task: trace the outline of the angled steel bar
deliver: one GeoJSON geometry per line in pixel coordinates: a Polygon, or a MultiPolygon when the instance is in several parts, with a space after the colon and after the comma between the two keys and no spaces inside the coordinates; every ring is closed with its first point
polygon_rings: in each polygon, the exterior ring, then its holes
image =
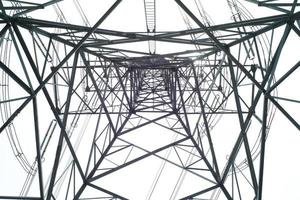
{"type": "MultiPolygon", "coordinates": [[[[197,150],[199,154],[200,154],[209,170],[216,181],[223,192],[227,199],[232,200],[232,198],[227,190],[221,181],[220,177],[218,175],[215,171],[211,164],[210,164],[202,150],[200,148],[196,141],[191,133],[189,126],[186,126],[178,114],[177,115],[178,119],[181,123],[185,129],[191,140],[194,146],[197,150]]],[[[182,102],[183,102],[182,91],[180,85],[179,78],[176,72],[175,79],[178,85],[179,95],[182,102]]],[[[184,113],[187,119],[184,103],[183,105],[184,113]]],[[[188,122],[188,119],[185,120],[188,122]]]]}
{"type": "MultiPolygon", "coordinates": [[[[242,130],[244,122],[245,122],[242,114],[242,110],[241,106],[239,93],[238,90],[237,82],[235,78],[236,77],[234,71],[233,66],[232,68],[232,63],[230,59],[228,59],[230,74],[231,79],[232,83],[232,87],[234,92],[235,101],[238,113],[238,116],[241,130],[242,130]]],[[[242,133],[243,137],[243,140],[247,157],[247,163],[248,161],[251,176],[253,185],[254,187],[254,192],[257,191],[257,181],[256,174],[254,168],[251,152],[246,132],[244,132],[242,133]]]]}
{"type": "Polygon", "coordinates": [[[114,197],[112,198],[116,198],[124,200],[128,200],[128,199],[112,192],[98,186],[91,183],[88,183],[89,186],[93,188],[95,188],[95,189],[110,195],[114,197]]]}
{"type": "Polygon", "coordinates": [[[63,0],[52,0],[45,3],[41,4],[40,4],[36,6],[27,8],[26,10],[19,12],[13,15],[16,16],[23,15],[34,11],[38,9],[43,9],[48,6],[52,5],[61,1],[63,0]]]}
{"type": "MultiPolygon", "coordinates": [[[[78,159],[70,141],[64,125],[60,118],[49,94],[45,86],[42,89],[44,94],[53,113],[62,131],[63,135],[62,135],[64,138],[72,155],[72,156],[82,178],[84,179],[84,175],[78,159]]],[[[42,84],[42,80],[37,70],[37,68],[33,60],[25,42],[18,28],[15,24],[12,24],[13,27],[21,44],[24,51],[32,69],[34,73],[40,84],[42,84]]],[[[52,193],[48,193],[47,198],[47,200],[50,200],[52,193]]],[[[51,190],[54,188],[48,188],[51,190]]],[[[54,169],[54,171],[56,170],[58,169],[54,169]]],[[[60,148],[59,145],[58,148],[60,148]]]]}
{"type": "MultiPolygon", "coordinates": [[[[87,180],[91,179],[94,175],[96,173],[97,169],[105,158],[111,148],[117,139],[119,135],[118,135],[122,130],[125,126],[129,119],[131,115],[131,113],[129,113],[129,114],[121,126],[118,130],[117,134],[112,138],[109,144],[106,148],[104,152],[102,153],[101,157],[100,157],[95,165],[88,175],[87,177],[86,175],[86,180],[87,180]]],[[[81,186],[77,192],[74,197],[74,200],[77,199],[75,200],[79,199],[80,196],[86,187],[88,183],[89,182],[84,182],[82,186],[81,186]]]]}
{"type": "Polygon", "coordinates": [[[88,183],[89,186],[103,192],[108,194],[112,196],[114,197],[112,198],[117,198],[123,200],[128,200],[128,199],[112,192],[98,186],[94,184],[90,183],[88,183]]]}
{"type": "MultiPolygon", "coordinates": [[[[181,1],[182,0],[175,0],[175,1],[199,26],[199,27],[203,29],[206,34],[215,42],[217,47],[227,55],[239,68],[258,88],[258,89],[263,91],[264,93],[265,91],[265,90],[261,85],[252,75],[228,50],[228,46],[221,43],[219,41],[199,20],[181,1]]],[[[282,22],[283,24],[293,20],[295,16],[299,17],[299,11],[296,16],[296,14],[291,18],[287,21],[282,22]]],[[[290,30],[290,28],[287,28],[285,32],[286,32],[286,39],[290,30]]],[[[277,57],[276,55],[275,58],[277,57]]]]}
{"type": "Polygon", "coordinates": [[[90,182],[96,181],[97,180],[103,177],[121,169],[135,163],[148,157],[156,154],[160,152],[173,146],[181,143],[190,139],[190,136],[183,138],[179,140],[164,146],[152,151],[145,154],[137,158],[127,162],[114,168],[103,173],[99,175],[93,177],[87,180],[90,182]]]}
{"type": "Polygon", "coordinates": [[[9,199],[16,200],[41,200],[41,198],[39,197],[25,197],[11,196],[0,196],[0,199],[5,199],[5,200],[9,199]]]}
{"type": "Polygon", "coordinates": [[[255,4],[259,6],[264,6],[264,7],[272,9],[280,12],[289,13],[289,11],[285,9],[283,9],[279,7],[275,6],[271,6],[266,3],[268,2],[262,2],[255,0],[245,0],[247,1],[255,4]]]}
{"type": "Polygon", "coordinates": [[[262,190],[263,186],[264,168],[265,150],[265,145],[268,129],[267,125],[268,109],[268,99],[266,98],[264,98],[263,113],[263,120],[261,138],[261,146],[260,159],[259,176],[258,189],[256,193],[256,196],[257,200],[262,200],[262,190]]]}
{"type": "MultiPolygon", "coordinates": [[[[201,28],[199,28],[188,30],[178,31],[174,31],[170,33],[165,33],[152,36],[138,34],[136,33],[130,33],[118,31],[108,30],[98,28],[94,32],[96,33],[115,36],[123,37],[132,38],[132,41],[140,41],[137,39],[146,40],[162,40],[170,38],[171,39],[175,39],[172,37],[177,37],[187,35],[199,33],[203,33],[205,31],[201,28]]],[[[207,27],[208,30],[213,31],[223,30],[241,27],[246,26],[258,25],[278,21],[284,21],[289,19],[288,13],[283,15],[277,15],[269,17],[247,20],[234,23],[231,23],[207,27]]],[[[87,31],[91,28],[82,26],[61,23],[35,19],[23,18],[19,17],[15,19],[20,22],[39,25],[42,27],[47,27],[60,28],[64,29],[67,28],[72,30],[87,31]]]]}
{"type": "Polygon", "coordinates": [[[4,71],[19,85],[29,94],[32,94],[32,91],[30,87],[25,83],[12,71],[2,62],[0,60],[0,68],[4,71]]]}
{"type": "Polygon", "coordinates": [[[10,28],[10,24],[8,23],[1,29],[0,33],[0,37],[3,37],[6,33],[9,28],[10,28]]]}
{"type": "Polygon", "coordinates": [[[299,130],[300,130],[300,124],[295,120],[293,116],[291,116],[277,101],[269,94],[264,95],[275,105],[288,120],[299,130]]]}
{"type": "Polygon", "coordinates": [[[207,116],[203,102],[203,99],[201,95],[199,82],[198,79],[195,68],[195,67],[192,63],[192,68],[194,76],[196,89],[198,97],[200,104],[201,109],[204,122],[205,128],[206,133],[208,138],[209,144],[211,151],[212,156],[214,165],[215,165],[216,173],[219,177],[220,175],[219,169],[215,153],[214,147],[211,136],[207,116]]]}
{"type": "Polygon", "coordinates": [[[196,197],[205,193],[209,192],[218,188],[219,186],[220,185],[215,185],[213,186],[198,192],[185,197],[180,199],[181,200],[190,200],[195,198],[193,197],[196,197]]]}
{"type": "MultiPolygon", "coordinates": [[[[55,158],[53,166],[52,171],[50,182],[48,189],[47,199],[50,200],[54,186],[58,168],[61,154],[63,146],[63,132],[67,130],[61,130],[57,147],[55,155],[55,158]]],[[[74,82],[76,73],[76,68],[78,60],[78,53],[79,52],[75,53],[74,62],[73,61],[72,71],[69,88],[68,91],[64,115],[63,116],[63,122],[62,120],[63,127],[66,127],[68,118],[68,114],[67,114],[69,110],[71,102],[71,99],[74,82]]]]}
{"type": "MultiPolygon", "coordinates": [[[[39,91],[44,88],[47,83],[67,61],[82,45],[88,37],[92,34],[94,30],[96,30],[99,25],[103,22],[121,1],[122,0],[117,0],[110,8],[95,24],[87,33],[81,40],[78,44],[74,45],[70,45],[74,47],[60,63],[59,65],[55,67],[53,71],[46,77],[34,91],[33,95],[32,95],[18,108],[16,110],[2,126],[1,125],[0,132],[1,132],[10,124],[20,111],[22,111],[26,106],[39,91]]],[[[51,36],[50,34],[46,34],[44,31],[43,33],[47,35],[45,36],[51,36]]]]}
{"type": "MultiPolygon", "coordinates": [[[[98,27],[110,14],[119,4],[122,0],[116,0],[115,2],[105,13],[94,25],[93,27],[89,29],[89,30],[74,47],[66,56],[60,63],[59,65],[54,68],[53,72],[49,75],[48,76],[45,80],[50,79],[52,76],[49,79],[48,77],[52,74],[56,73],[67,61],[75,52],[79,49],[94,32],[98,27]]],[[[18,18],[12,18],[11,20],[15,21],[18,18]]]]}
{"type": "Polygon", "coordinates": [[[300,65],[300,61],[298,62],[291,68],[281,77],[267,90],[267,93],[270,93],[276,88],[283,82],[292,74],[293,74],[294,71],[298,69],[300,65]]]}
{"type": "MultiPolygon", "coordinates": [[[[157,154],[154,154],[152,155],[158,158],[175,166],[181,169],[183,169],[192,174],[208,181],[214,184],[215,184],[215,182],[207,178],[206,177],[196,173],[190,169],[184,166],[178,164],[165,158],[164,157],[157,154]]],[[[119,138],[118,137],[119,141],[120,139],[121,141],[133,146],[135,148],[137,148],[141,150],[147,152],[145,153],[149,153],[151,152],[139,146],[133,144],[123,139],[119,138]]]]}
{"type": "Polygon", "coordinates": [[[156,41],[166,42],[182,44],[198,45],[207,46],[214,46],[214,44],[209,42],[209,41],[206,42],[190,40],[186,39],[173,38],[169,38],[152,36],[142,36],[137,38],[131,39],[133,38],[125,39],[120,39],[105,41],[101,42],[95,41],[96,42],[91,42],[84,44],[84,47],[99,47],[107,45],[123,44],[126,43],[126,44],[130,43],[146,41],[150,41],[148,40],[155,37],[156,41]],[[152,38],[149,38],[150,37],[152,38]]]}
{"type": "Polygon", "coordinates": [[[154,119],[148,121],[142,124],[140,124],[132,128],[124,130],[125,131],[120,132],[120,135],[122,135],[137,129],[145,126],[160,120],[170,116],[174,114],[172,113],[168,113],[166,114],[161,116],[154,119]]]}
{"type": "MultiPolygon", "coordinates": [[[[255,79],[235,58],[235,57],[230,54],[223,45],[219,43],[219,41],[215,38],[213,34],[211,34],[201,22],[196,18],[180,0],[175,0],[185,11],[199,26],[205,30],[206,34],[208,34],[211,39],[215,41],[217,45],[221,50],[225,52],[229,59],[230,59],[237,64],[237,65],[258,88],[265,93],[265,90],[260,83],[258,83],[255,79]]],[[[270,76],[272,81],[272,76],[276,67],[280,53],[289,33],[290,29],[288,25],[287,27],[278,48],[273,60],[275,62],[271,63],[271,65],[273,67],[269,67],[269,71],[270,75],[266,76],[268,77],[270,76]]],[[[282,111],[295,126],[297,126],[297,125],[293,120],[287,113],[282,110],[282,111]]],[[[224,172],[223,181],[224,181],[229,169],[228,164],[224,172]]],[[[233,161],[233,157],[237,156],[236,155],[236,151],[235,153],[230,155],[233,156],[229,158],[229,163],[233,161]]],[[[240,144],[236,144],[234,148],[235,151],[239,148],[240,144]]],[[[240,137],[238,140],[241,139],[240,137]]],[[[278,104],[277,107],[279,107],[278,104]]]]}
{"type": "MultiPolygon", "coordinates": [[[[228,159],[228,161],[227,165],[224,170],[223,174],[222,181],[225,181],[226,178],[230,168],[234,160],[237,155],[238,150],[240,147],[243,136],[242,135],[245,131],[246,130],[253,115],[257,104],[262,94],[266,94],[265,90],[258,90],[256,95],[252,102],[252,104],[250,108],[249,109],[249,113],[246,118],[238,138],[228,159]]],[[[277,66],[278,62],[282,49],[283,46],[289,34],[290,30],[289,26],[287,26],[280,42],[277,48],[269,67],[268,67],[265,75],[261,84],[262,88],[263,88],[268,84],[273,73],[277,66]]]]}
{"type": "Polygon", "coordinates": [[[96,90],[96,92],[101,102],[101,104],[105,112],[107,118],[111,127],[111,128],[116,136],[117,132],[111,118],[107,108],[104,100],[99,89],[96,81],[94,77],[93,73],[92,73],[90,68],[91,68],[88,62],[85,57],[85,56],[82,52],[80,53],[84,63],[85,63],[86,67],[86,72],[87,70],[88,75],[91,79],[92,80],[92,84],[93,84],[96,90]]]}
{"type": "Polygon", "coordinates": [[[122,80],[122,78],[120,74],[119,70],[116,66],[115,68],[116,72],[121,86],[123,91],[128,104],[130,109],[132,109],[132,103],[130,103],[129,97],[127,93],[127,91],[122,80]]]}
{"type": "Polygon", "coordinates": [[[37,155],[36,157],[38,168],[39,184],[40,194],[41,200],[44,200],[44,187],[43,174],[41,156],[42,158],[41,153],[40,136],[39,125],[39,121],[37,103],[36,97],[34,97],[32,103],[33,101],[33,111],[34,117],[35,135],[35,139],[37,155]]]}
{"type": "Polygon", "coordinates": [[[0,3],[0,8],[2,12],[1,14],[2,14],[4,19],[8,18],[7,17],[6,12],[4,8],[4,6],[1,0],[0,3]]]}

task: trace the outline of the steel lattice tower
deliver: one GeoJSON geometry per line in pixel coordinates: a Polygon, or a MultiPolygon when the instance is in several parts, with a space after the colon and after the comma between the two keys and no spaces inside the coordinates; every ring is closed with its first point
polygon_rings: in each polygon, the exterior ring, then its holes
{"type": "Polygon", "coordinates": [[[276,112],[291,124],[284,130],[300,129],[297,108],[300,98],[295,87],[298,83],[300,20],[299,4],[297,0],[225,0],[221,1],[195,0],[112,0],[108,1],[66,0],[0,0],[0,13],[0,110],[1,114],[0,135],[0,199],[60,200],[65,199],[144,199],[148,200],[181,199],[249,199],[262,200],[263,194],[265,155],[268,148],[267,137],[272,134],[271,125],[276,112]]]}

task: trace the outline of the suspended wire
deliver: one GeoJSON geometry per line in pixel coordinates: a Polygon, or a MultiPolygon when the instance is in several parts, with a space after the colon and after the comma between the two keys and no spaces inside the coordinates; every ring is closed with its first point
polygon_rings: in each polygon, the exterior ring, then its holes
{"type": "MultiPolygon", "coordinates": [[[[31,169],[31,165],[30,165],[26,156],[23,152],[22,148],[19,141],[17,133],[15,127],[13,123],[11,123],[5,130],[6,133],[9,141],[9,143],[16,158],[23,169],[28,173],[30,173],[31,169]]],[[[2,73],[2,84],[1,82],[2,90],[2,94],[0,98],[1,101],[5,101],[7,103],[4,103],[0,104],[0,108],[1,118],[3,122],[4,123],[10,116],[12,111],[11,110],[10,96],[9,77],[3,70],[2,73]]],[[[1,53],[0,58],[2,61],[6,66],[10,66],[10,56],[12,48],[12,40],[9,35],[8,33],[5,33],[1,39],[1,53]]],[[[15,5],[16,7],[16,4],[12,4],[15,5]]]]}

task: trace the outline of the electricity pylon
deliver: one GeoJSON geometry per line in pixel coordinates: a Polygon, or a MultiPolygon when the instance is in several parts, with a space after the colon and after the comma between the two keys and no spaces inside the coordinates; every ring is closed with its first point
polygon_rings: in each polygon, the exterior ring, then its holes
{"type": "Polygon", "coordinates": [[[300,31],[299,24],[300,14],[297,1],[264,1],[250,0],[244,1],[230,0],[214,2],[219,9],[224,3],[228,17],[225,22],[215,24],[212,13],[205,9],[205,1],[190,1],[176,0],[167,2],[171,7],[162,7],[162,2],[152,0],[136,1],[135,8],[125,4],[133,1],[121,0],[86,2],[75,0],[28,1],[2,0],[0,4],[1,48],[0,56],[1,88],[0,103],[1,119],[0,130],[1,134],[0,199],[39,199],[43,200],[82,199],[262,199],[266,141],[276,109],[296,128],[300,129],[296,113],[288,104],[299,104],[296,92],[288,97],[281,95],[291,81],[297,81],[295,75],[300,64],[298,52],[300,31]],[[168,24],[178,24],[177,30],[165,28],[160,21],[170,13],[177,13],[168,24]],[[126,21],[129,14],[145,20],[141,30],[137,21],[126,21]],[[135,25],[129,30],[113,28],[129,23],[135,25]],[[283,56],[288,54],[290,62],[282,63],[283,56]],[[294,51],[285,50],[295,44],[294,51]],[[100,18],[90,18],[101,13],[100,18]]]}

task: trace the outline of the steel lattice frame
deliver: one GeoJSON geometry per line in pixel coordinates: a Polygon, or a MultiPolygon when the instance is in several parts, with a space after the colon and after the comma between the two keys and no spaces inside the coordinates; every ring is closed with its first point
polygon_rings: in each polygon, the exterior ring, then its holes
{"type": "MultiPolygon", "coordinates": [[[[100,27],[125,0],[112,0],[108,8],[93,26],[68,23],[60,12],[59,21],[34,18],[31,14],[54,6],[57,10],[63,1],[53,0],[44,2],[0,0],[1,48],[0,56],[1,88],[0,106],[2,122],[0,128],[1,136],[6,135],[13,148],[5,154],[14,154],[19,167],[26,176],[12,181],[19,193],[7,194],[1,190],[0,199],[141,199],[135,186],[123,188],[125,184],[130,184],[130,174],[138,173],[142,168],[139,163],[146,165],[145,176],[153,167],[148,165],[155,159],[153,166],[159,166],[148,193],[142,195],[147,199],[200,199],[262,199],[264,169],[265,143],[276,108],[299,130],[300,125],[292,111],[286,110],[284,102],[300,103],[296,98],[287,98],[277,95],[277,88],[287,82],[300,66],[299,55],[294,66],[285,66],[285,72],[277,76],[281,55],[291,34],[300,38],[298,0],[285,1],[227,0],[232,13],[232,22],[214,25],[203,9],[198,14],[188,1],[176,0],[171,2],[180,8],[187,28],[183,30],[158,32],[157,25],[156,0],[144,0],[146,31],[132,32],[104,29],[100,27]],[[242,5],[251,3],[279,14],[253,19],[242,5]],[[165,43],[190,46],[182,51],[176,49],[172,52],[160,53],[157,48],[165,43]],[[159,189],[159,184],[167,168],[171,171],[164,186],[169,193],[165,197],[159,189]],[[148,47],[142,51],[123,47],[145,41],[148,47]],[[222,122],[227,120],[230,127],[217,127],[222,122]],[[35,155],[26,155],[26,148],[34,150],[35,155]],[[179,174],[176,180],[170,176],[173,172],[179,174]],[[23,143],[24,137],[34,145],[23,143]]],[[[20,174],[12,170],[6,173],[20,174]]]]}

